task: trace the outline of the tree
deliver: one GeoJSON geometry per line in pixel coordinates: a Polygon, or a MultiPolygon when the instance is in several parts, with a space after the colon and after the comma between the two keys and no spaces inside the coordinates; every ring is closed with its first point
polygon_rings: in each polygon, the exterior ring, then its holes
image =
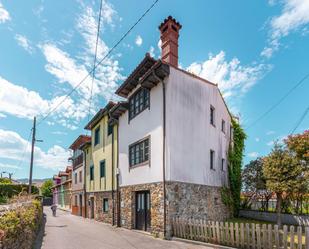
{"type": "Polygon", "coordinates": [[[8,178],[0,178],[0,184],[10,184],[13,182],[8,178]]]}
{"type": "Polygon", "coordinates": [[[286,194],[292,192],[294,187],[297,183],[299,179],[302,174],[302,169],[293,155],[284,145],[277,142],[275,142],[274,146],[270,154],[263,159],[263,173],[266,179],[266,184],[268,189],[276,193],[277,199],[277,223],[280,227],[282,226],[281,217],[282,202],[284,193],[286,194]]]}
{"type": "Polygon", "coordinates": [[[45,197],[52,197],[52,190],[53,182],[50,178],[49,180],[47,180],[42,184],[41,189],[42,195],[45,197]]]}
{"type": "Polygon", "coordinates": [[[262,208],[264,211],[268,211],[268,207],[269,199],[270,199],[272,195],[271,191],[267,190],[266,183],[266,179],[263,173],[263,159],[259,157],[255,160],[250,161],[249,164],[246,165],[242,171],[242,179],[243,189],[246,193],[246,196],[250,197],[249,198],[248,202],[250,202],[255,199],[258,200],[262,199],[262,208]]]}
{"type": "Polygon", "coordinates": [[[290,151],[294,152],[297,158],[304,163],[308,168],[309,162],[309,130],[307,130],[303,132],[305,133],[293,135],[288,136],[284,141],[290,151]]]}
{"type": "Polygon", "coordinates": [[[298,178],[297,184],[294,185],[294,190],[291,195],[295,201],[296,199],[296,204],[294,208],[297,214],[302,212],[302,202],[304,195],[308,194],[309,184],[309,130],[305,130],[302,134],[291,135],[286,138],[284,142],[289,150],[295,157],[299,165],[302,169],[302,174],[298,178]]]}

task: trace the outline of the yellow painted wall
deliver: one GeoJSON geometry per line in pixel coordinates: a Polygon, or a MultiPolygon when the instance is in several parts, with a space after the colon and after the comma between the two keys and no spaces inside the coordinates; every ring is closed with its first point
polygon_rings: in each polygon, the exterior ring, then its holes
{"type": "Polygon", "coordinates": [[[86,192],[107,191],[112,191],[112,182],[114,183],[114,191],[116,188],[116,180],[117,154],[117,125],[114,125],[113,130],[114,128],[114,181],[112,181],[112,138],[112,134],[108,135],[108,117],[106,114],[95,127],[91,130],[91,135],[92,139],[91,144],[91,148],[89,148],[88,158],[86,157],[86,192]],[[100,125],[100,143],[94,146],[94,135],[95,131],[100,125]],[[100,178],[100,162],[105,160],[105,166],[106,170],[105,173],[105,177],[100,178]],[[94,164],[94,180],[90,182],[90,166],[94,164]]]}

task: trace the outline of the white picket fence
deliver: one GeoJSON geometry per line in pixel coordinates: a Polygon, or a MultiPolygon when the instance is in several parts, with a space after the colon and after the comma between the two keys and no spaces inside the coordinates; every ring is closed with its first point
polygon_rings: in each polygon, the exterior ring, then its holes
{"type": "Polygon", "coordinates": [[[299,226],[297,227],[284,225],[283,229],[279,229],[277,225],[265,224],[262,225],[253,223],[246,223],[218,222],[201,220],[173,218],[172,221],[172,226],[173,236],[181,238],[228,246],[239,248],[264,249],[282,248],[283,249],[309,249],[309,227],[303,227],[299,226]]]}

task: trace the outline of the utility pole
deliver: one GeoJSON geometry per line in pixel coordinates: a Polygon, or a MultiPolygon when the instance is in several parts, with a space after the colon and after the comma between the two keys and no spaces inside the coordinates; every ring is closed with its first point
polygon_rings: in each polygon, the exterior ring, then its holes
{"type": "Polygon", "coordinates": [[[31,154],[30,167],[29,184],[29,188],[28,193],[31,194],[32,186],[32,179],[33,163],[34,151],[34,147],[36,139],[35,140],[36,130],[36,117],[34,117],[32,132],[32,143],[31,154]]]}

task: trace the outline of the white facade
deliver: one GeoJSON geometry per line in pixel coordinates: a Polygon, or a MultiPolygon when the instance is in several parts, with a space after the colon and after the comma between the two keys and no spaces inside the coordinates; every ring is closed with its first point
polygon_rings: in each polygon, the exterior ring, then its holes
{"type": "MultiPolygon", "coordinates": [[[[119,154],[120,186],[123,186],[162,181],[163,177],[162,165],[163,163],[162,159],[163,149],[163,118],[162,111],[163,105],[162,90],[162,86],[159,85],[150,91],[150,108],[145,110],[129,121],[128,110],[121,116],[119,118],[119,128],[118,132],[119,140],[119,154]],[[150,137],[150,163],[144,164],[130,169],[129,164],[129,146],[141,139],[148,137],[150,137]]],[[[136,90],[141,86],[137,86],[135,90],[136,90]]],[[[131,95],[135,92],[133,91],[131,95]]]]}
{"type": "Polygon", "coordinates": [[[231,119],[224,102],[216,85],[214,85],[170,66],[170,74],[166,84],[166,166],[166,180],[200,184],[214,186],[221,186],[227,183],[227,158],[229,142],[230,128],[231,119]],[[210,106],[215,107],[215,127],[210,122],[210,106]],[[210,150],[215,151],[214,169],[210,169],[210,150]],[[225,122],[225,133],[221,131],[221,126],[222,118],[225,122]],[[221,165],[221,158],[225,159],[224,168],[222,172],[221,165]]]}
{"type": "MultiPolygon", "coordinates": [[[[166,172],[166,180],[200,184],[212,186],[221,186],[227,184],[227,157],[229,142],[231,119],[227,109],[218,89],[216,86],[173,67],[170,67],[170,75],[165,78],[166,90],[166,158],[165,162],[166,172]],[[215,127],[210,124],[210,108],[211,104],[215,109],[215,127]],[[210,169],[210,150],[215,151],[214,169],[210,169]],[[225,134],[221,130],[221,119],[225,120],[225,134]],[[225,159],[224,171],[221,168],[221,158],[225,159]]],[[[163,182],[163,97],[162,84],[160,83],[151,89],[150,94],[150,108],[145,110],[129,121],[128,118],[128,111],[119,117],[119,154],[120,186],[124,186],[157,182],[163,182]],[[129,164],[129,145],[150,135],[150,164],[145,164],[130,169],[129,164]]]]}

